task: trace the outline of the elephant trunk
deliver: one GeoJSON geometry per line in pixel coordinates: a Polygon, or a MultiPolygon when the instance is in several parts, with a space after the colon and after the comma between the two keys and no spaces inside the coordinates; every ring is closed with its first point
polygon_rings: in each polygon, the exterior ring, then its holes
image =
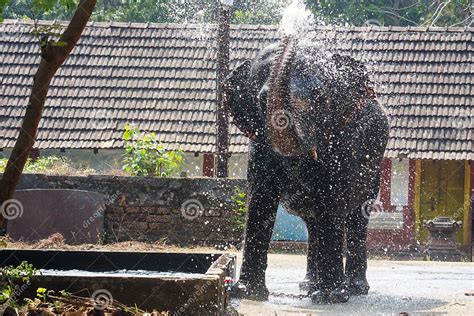
{"type": "Polygon", "coordinates": [[[302,153],[301,146],[294,127],[293,120],[290,109],[291,101],[290,85],[292,68],[296,53],[296,41],[290,37],[285,37],[282,41],[270,70],[269,85],[266,114],[266,125],[273,148],[281,154],[285,156],[294,156],[302,153]]]}

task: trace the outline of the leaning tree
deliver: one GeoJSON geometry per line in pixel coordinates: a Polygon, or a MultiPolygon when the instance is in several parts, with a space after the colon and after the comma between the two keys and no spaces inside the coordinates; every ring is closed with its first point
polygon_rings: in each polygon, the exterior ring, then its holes
{"type": "MultiPolygon", "coordinates": [[[[34,143],[42,113],[47,96],[50,83],[56,72],[70,54],[81,36],[92,13],[96,4],[96,0],[79,0],[73,15],[67,27],[62,31],[56,32],[54,28],[49,27],[43,28],[37,26],[33,32],[38,37],[39,41],[41,59],[33,79],[33,82],[26,110],[19,133],[0,182],[0,207],[5,210],[13,196],[34,143]]],[[[55,6],[61,5],[68,6],[75,5],[75,0],[32,0],[33,9],[40,10],[47,10],[55,6]]],[[[7,5],[7,0],[0,0],[0,14],[7,5]]],[[[5,219],[0,215],[0,228],[5,224],[5,219]]]]}

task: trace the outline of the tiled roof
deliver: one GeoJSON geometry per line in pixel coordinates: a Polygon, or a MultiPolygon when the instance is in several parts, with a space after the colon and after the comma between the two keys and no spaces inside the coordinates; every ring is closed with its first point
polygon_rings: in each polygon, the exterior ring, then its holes
{"type": "MultiPolygon", "coordinates": [[[[120,148],[122,128],[126,122],[136,123],[143,130],[156,132],[165,144],[195,152],[215,152],[215,28],[210,26],[163,24],[107,23],[90,23],[72,54],[53,79],[35,146],[39,148],[120,148]]],[[[473,28],[320,28],[315,31],[314,36],[324,41],[330,47],[369,61],[375,73],[374,80],[379,83],[377,90],[380,101],[390,114],[392,131],[385,157],[399,157],[441,159],[473,159],[473,113],[474,59],[473,28]]],[[[7,20],[0,24],[0,148],[12,147],[25,109],[33,75],[39,60],[38,46],[29,33],[32,23],[7,20]]],[[[253,58],[259,49],[277,40],[278,35],[274,26],[233,26],[231,33],[231,69],[240,61],[253,58]]],[[[231,153],[247,151],[246,140],[232,125],[231,153]]]]}

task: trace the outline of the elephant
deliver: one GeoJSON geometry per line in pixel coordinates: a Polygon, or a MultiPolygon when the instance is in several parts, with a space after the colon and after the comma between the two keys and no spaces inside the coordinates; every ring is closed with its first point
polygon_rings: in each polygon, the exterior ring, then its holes
{"type": "Polygon", "coordinates": [[[384,109],[378,102],[365,65],[349,56],[323,51],[318,45],[308,41],[301,43],[289,35],[262,50],[253,61],[245,61],[234,69],[224,80],[225,94],[234,123],[249,140],[248,167],[248,210],[244,237],[243,260],[236,292],[242,297],[265,301],[270,293],[265,284],[265,272],[267,265],[267,255],[278,206],[282,204],[288,211],[302,217],[308,228],[308,244],[307,267],[308,293],[313,303],[320,304],[346,302],[350,296],[367,294],[369,287],[366,277],[367,263],[366,246],[369,212],[379,190],[381,165],[389,133],[389,121],[384,109]],[[344,237],[347,245],[346,263],[344,268],[344,237]]]}

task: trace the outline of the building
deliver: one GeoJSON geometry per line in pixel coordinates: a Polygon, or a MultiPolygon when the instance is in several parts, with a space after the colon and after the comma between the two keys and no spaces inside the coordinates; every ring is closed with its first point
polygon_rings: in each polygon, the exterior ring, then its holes
{"type": "MultiPolygon", "coordinates": [[[[381,208],[371,220],[370,241],[372,245],[402,249],[426,240],[427,233],[421,222],[439,215],[448,215],[463,221],[464,226],[457,237],[464,247],[468,247],[472,240],[473,158],[473,113],[474,59],[473,28],[416,28],[394,27],[368,28],[324,28],[316,28],[312,36],[331,50],[348,53],[359,59],[367,61],[374,73],[379,100],[389,112],[392,128],[383,166],[382,185],[380,194],[381,208]]],[[[60,151],[77,158],[93,161],[100,166],[113,164],[121,151],[121,133],[125,123],[136,123],[143,131],[156,131],[168,148],[181,148],[186,152],[187,170],[190,175],[212,176],[216,138],[215,114],[216,60],[215,26],[202,25],[144,24],[124,23],[90,23],[78,45],[53,80],[35,145],[42,155],[60,151]]],[[[0,146],[6,154],[13,145],[26,104],[34,72],[39,60],[39,47],[31,34],[32,22],[6,21],[1,24],[0,51],[1,64],[0,119],[2,127],[0,146]]],[[[254,57],[259,49],[279,39],[276,27],[240,25],[231,27],[231,68],[243,61],[254,57]]],[[[248,140],[232,125],[230,144],[230,175],[245,176],[245,156],[248,140]]]]}

